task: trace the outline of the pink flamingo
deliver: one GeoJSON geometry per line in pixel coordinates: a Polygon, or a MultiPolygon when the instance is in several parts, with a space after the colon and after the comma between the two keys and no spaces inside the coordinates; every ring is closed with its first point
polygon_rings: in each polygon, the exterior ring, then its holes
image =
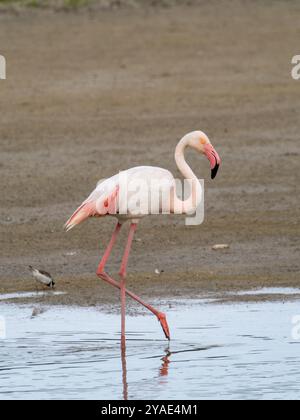
{"type": "Polygon", "coordinates": [[[148,214],[159,214],[163,213],[161,200],[155,201],[153,207],[151,203],[151,211],[141,212],[133,211],[129,203],[133,193],[124,188],[121,178],[125,178],[127,184],[134,181],[143,182],[147,186],[151,185],[148,191],[139,197],[143,204],[148,204],[149,196],[157,194],[156,186],[158,181],[164,180],[164,187],[169,193],[169,207],[170,213],[190,214],[195,211],[199,202],[198,195],[200,183],[196,176],[185,160],[184,153],[186,147],[190,147],[207,157],[210,162],[212,179],[214,179],[220,166],[221,160],[206,134],[200,131],[195,131],[184,136],[177,145],[175,153],[175,161],[183,177],[191,182],[191,199],[183,200],[178,198],[174,177],[170,172],[162,168],[145,166],[132,168],[114,176],[100,183],[83,204],[78,208],[65,225],[66,232],[90,217],[115,216],[118,221],[109,244],[99,265],[96,273],[98,277],[116,288],[120,289],[121,295],[121,341],[125,346],[125,318],[126,294],[144,306],[156,316],[160,323],[167,339],[170,339],[170,333],[166,315],[145,302],[138,296],[126,289],[126,275],[129,256],[137,225],[141,218],[148,214]],[[105,271],[106,265],[122,226],[127,221],[132,221],[119,273],[121,279],[120,283],[109,276],[105,271]]]}

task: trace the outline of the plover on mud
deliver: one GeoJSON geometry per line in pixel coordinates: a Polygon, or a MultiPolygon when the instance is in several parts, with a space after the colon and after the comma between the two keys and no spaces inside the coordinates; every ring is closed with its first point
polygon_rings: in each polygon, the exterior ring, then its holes
{"type": "Polygon", "coordinates": [[[48,273],[44,271],[36,269],[31,266],[29,266],[29,270],[30,270],[34,278],[40,283],[48,287],[53,288],[54,288],[55,284],[55,283],[51,275],[48,273]]]}

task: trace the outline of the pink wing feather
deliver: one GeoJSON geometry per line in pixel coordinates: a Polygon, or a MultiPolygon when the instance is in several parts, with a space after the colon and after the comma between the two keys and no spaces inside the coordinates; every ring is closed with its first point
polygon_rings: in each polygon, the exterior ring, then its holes
{"type": "Polygon", "coordinates": [[[111,194],[101,195],[97,197],[98,194],[92,193],[90,197],[77,209],[66,223],[64,227],[67,232],[77,225],[81,223],[90,217],[102,217],[108,214],[116,214],[117,210],[117,198],[119,190],[119,186],[116,186],[111,194]]]}

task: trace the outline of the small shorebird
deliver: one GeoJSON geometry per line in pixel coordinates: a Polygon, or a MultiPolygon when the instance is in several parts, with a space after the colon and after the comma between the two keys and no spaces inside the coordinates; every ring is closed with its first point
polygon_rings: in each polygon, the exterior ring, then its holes
{"type": "Polygon", "coordinates": [[[147,185],[151,184],[150,190],[141,195],[140,202],[148,207],[150,192],[150,201],[157,193],[155,186],[159,181],[164,181],[165,191],[169,192],[170,209],[169,214],[182,214],[189,215],[196,211],[198,206],[197,202],[198,192],[201,187],[200,182],[188,164],[185,159],[185,150],[189,147],[207,158],[210,163],[212,180],[216,177],[221,160],[206,134],[201,131],[195,131],[184,136],[177,145],[175,153],[175,159],[178,169],[186,180],[191,181],[191,195],[192,199],[182,200],[178,198],[176,181],[171,173],[163,168],[146,166],[132,168],[114,176],[100,183],[92,193],[75,212],[65,224],[66,232],[90,217],[98,217],[113,216],[118,219],[113,235],[96,272],[98,277],[121,291],[121,328],[122,348],[125,344],[125,300],[126,294],[145,307],[156,316],[160,323],[167,339],[171,339],[166,315],[145,302],[141,298],[125,288],[127,267],[130,252],[137,225],[141,218],[149,214],[162,214],[164,210],[160,202],[156,201],[151,213],[146,214],[133,212],[128,206],[134,193],[123,185],[122,178],[126,178],[128,185],[132,182],[142,182],[147,185]],[[108,275],[105,269],[108,260],[122,226],[127,221],[132,222],[119,274],[122,281],[118,282],[108,275]]]}
{"type": "Polygon", "coordinates": [[[36,269],[31,266],[29,266],[29,269],[34,278],[40,283],[50,288],[54,288],[55,284],[55,283],[51,275],[48,273],[44,271],[36,269]]]}

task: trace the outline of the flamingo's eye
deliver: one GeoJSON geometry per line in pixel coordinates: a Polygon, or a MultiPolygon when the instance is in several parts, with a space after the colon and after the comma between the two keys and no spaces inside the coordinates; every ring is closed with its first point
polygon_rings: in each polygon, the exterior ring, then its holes
{"type": "Polygon", "coordinates": [[[202,145],[205,145],[206,144],[206,140],[202,138],[201,137],[200,141],[202,145]]]}

